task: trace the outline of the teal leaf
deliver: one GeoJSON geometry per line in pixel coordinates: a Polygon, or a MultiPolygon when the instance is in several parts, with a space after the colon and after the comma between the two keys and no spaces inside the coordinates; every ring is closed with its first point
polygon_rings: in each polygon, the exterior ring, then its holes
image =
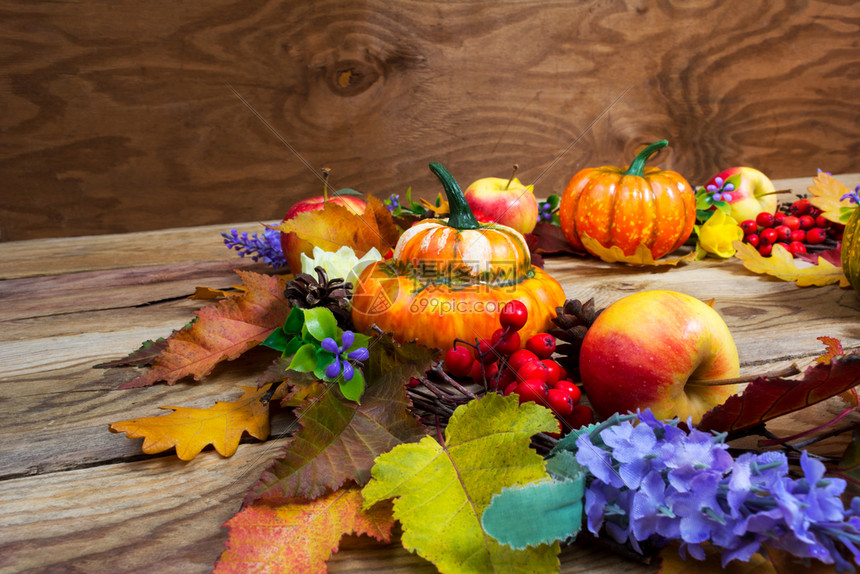
{"type": "Polygon", "coordinates": [[[323,306],[310,309],[304,309],[304,329],[315,339],[321,342],[328,337],[335,338],[337,335],[337,322],[332,312],[323,306]]]}
{"type": "Polygon", "coordinates": [[[544,480],[523,485],[502,489],[501,493],[494,495],[481,520],[484,531],[499,542],[509,546],[516,550],[523,550],[529,547],[575,538],[581,529],[585,480],[583,473],[573,480],[544,480]],[[523,520],[526,515],[529,519],[523,520]]]}
{"type": "Polygon", "coordinates": [[[307,372],[314,371],[317,365],[316,350],[316,346],[310,342],[303,345],[296,351],[288,368],[290,370],[294,370],[298,372],[307,372]]]}
{"type": "Polygon", "coordinates": [[[340,377],[339,381],[339,385],[341,392],[345,399],[359,403],[365,388],[365,380],[362,371],[359,369],[355,369],[354,374],[351,380],[347,381],[340,377]]]}

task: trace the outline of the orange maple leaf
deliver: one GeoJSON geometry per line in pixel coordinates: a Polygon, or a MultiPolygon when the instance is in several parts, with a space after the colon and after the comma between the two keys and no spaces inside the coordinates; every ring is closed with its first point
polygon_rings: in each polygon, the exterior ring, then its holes
{"type": "Polygon", "coordinates": [[[820,356],[814,359],[816,362],[829,365],[834,357],[843,355],[844,353],[841,343],[838,339],[826,336],[821,336],[816,338],[825,345],[826,351],[820,356]]]}
{"type": "Polygon", "coordinates": [[[307,503],[272,505],[259,502],[244,509],[225,524],[230,530],[227,548],[220,557],[214,571],[216,574],[258,572],[286,572],[327,573],[326,561],[337,549],[344,534],[364,534],[383,542],[390,541],[394,518],[389,504],[378,504],[367,510],[363,511],[361,491],[354,487],[339,490],[307,503]]]}
{"type": "Polygon", "coordinates": [[[288,279],[284,277],[237,271],[247,292],[218,301],[196,312],[199,319],[188,328],[176,332],[167,339],[167,346],[154,361],[151,369],[118,388],[124,389],[148,386],[162,380],[171,385],[185,376],[193,376],[195,380],[200,380],[211,372],[215,365],[224,360],[232,360],[263,341],[276,328],[283,324],[291,308],[283,293],[288,279]]]}
{"type": "Polygon", "coordinates": [[[367,199],[367,206],[363,214],[357,214],[352,210],[337,204],[327,203],[323,209],[305,212],[272,228],[286,233],[293,232],[316,247],[333,252],[344,246],[348,246],[361,256],[374,247],[383,254],[394,247],[399,237],[399,232],[390,213],[383,202],[370,195],[367,199]]]}
{"type": "Polygon", "coordinates": [[[147,454],[155,454],[175,447],[178,458],[182,460],[191,460],[211,443],[219,454],[228,458],[236,452],[240,439],[245,431],[259,440],[265,440],[269,433],[269,406],[260,401],[271,385],[260,387],[238,387],[244,391],[240,398],[231,402],[217,402],[210,408],[158,407],[164,409],[171,409],[175,411],[165,416],[147,417],[113,423],[108,427],[112,433],[125,432],[128,439],[144,437],[143,452],[147,454]]]}

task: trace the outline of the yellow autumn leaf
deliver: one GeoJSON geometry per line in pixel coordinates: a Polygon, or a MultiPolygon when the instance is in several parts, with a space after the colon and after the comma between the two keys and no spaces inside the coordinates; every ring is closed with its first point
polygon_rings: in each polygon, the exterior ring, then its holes
{"type": "Polygon", "coordinates": [[[799,287],[814,286],[823,286],[838,283],[840,287],[848,287],[849,284],[841,268],[830,263],[823,258],[819,258],[818,265],[800,268],[796,266],[793,256],[780,244],[775,244],[770,257],[763,257],[752,245],[739,241],[735,241],[734,246],[737,250],[735,256],[742,260],[744,267],[753,272],[761,274],[767,274],[786,281],[794,281],[799,287]]]}
{"type": "Polygon", "coordinates": [[[734,560],[722,566],[720,549],[709,544],[702,544],[706,558],[702,561],[691,558],[682,559],[679,554],[679,542],[671,542],[661,551],[660,556],[662,560],[660,574],[719,574],[723,573],[734,574],[777,574],[777,571],[769,560],[759,553],[754,554],[748,561],[734,560]]]}
{"type": "Polygon", "coordinates": [[[110,424],[109,431],[116,433],[125,432],[128,439],[144,437],[143,452],[147,454],[155,454],[175,447],[178,458],[182,460],[191,460],[209,444],[213,445],[216,451],[223,456],[230,457],[236,452],[240,440],[244,432],[260,440],[265,440],[269,433],[269,407],[260,400],[270,388],[270,384],[261,387],[237,387],[244,391],[240,398],[231,402],[219,402],[208,408],[171,407],[167,406],[158,408],[174,410],[169,415],[139,418],[110,424]]]}
{"type": "Polygon", "coordinates": [[[822,210],[822,215],[827,219],[834,222],[844,224],[856,206],[847,199],[840,199],[851,191],[848,188],[831,175],[820,171],[813,180],[813,184],[806,189],[815,197],[810,198],[810,202],[816,207],[822,210]]]}
{"type": "Polygon", "coordinates": [[[685,263],[697,260],[697,252],[694,250],[687,254],[682,256],[663,259],[655,260],[650,250],[644,245],[639,245],[633,255],[625,255],[621,248],[617,246],[605,247],[597,240],[583,233],[580,238],[586,250],[590,253],[609,263],[620,262],[636,265],[659,266],[675,266],[681,263],[685,263]]]}

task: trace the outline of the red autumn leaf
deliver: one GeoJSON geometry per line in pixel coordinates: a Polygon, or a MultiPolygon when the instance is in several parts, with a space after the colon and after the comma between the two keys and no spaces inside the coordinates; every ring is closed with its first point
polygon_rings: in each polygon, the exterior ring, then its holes
{"type": "Polygon", "coordinates": [[[143,343],[140,348],[123,358],[108,362],[97,364],[92,367],[105,369],[123,367],[142,367],[150,365],[167,347],[167,339],[159,339],[155,341],[149,340],[143,343]]]}
{"type": "Polygon", "coordinates": [[[286,277],[273,276],[237,271],[247,291],[240,295],[229,297],[196,312],[199,319],[188,328],[174,333],[167,340],[167,346],[154,361],[151,369],[119,388],[124,389],[148,386],[162,380],[170,385],[187,376],[193,376],[195,380],[201,380],[221,361],[235,359],[251,348],[262,342],[275,328],[283,324],[289,312],[290,306],[283,294],[286,284],[286,277]]]}
{"type": "Polygon", "coordinates": [[[230,529],[227,547],[218,560],[214,572],[218,574],[255,572],[260,573],[298,572],[307,573],[327,573],[326,562],[333,552],[337,552],[342,536],[348,534],[368,535],[382,542],[389,542],[394,521],[389,504],[378,504],[367,510],[362,510],[362,495],[356,487],[337,491],[308,503],[293,503],[278,505],[259,503],[245,508],[224,525],[230,529]]]}
{"type": "Polygon", "coordinates": [[[295,413],[302,427],[249,493],[246,503],[258,498],[299,498],[313,499],[328,490],[335,490],[349,480],[363,485],[370,477],[370,470],[376,457],[401,443],[414,442],[425,436],[425,430],[408,410],[409,404],[403,384],[412,376],[422,375],[430,366],[435,354],[425,347],[415,344],[406,344],[399,348],[388,336],[372,339],[368,346],[371,354],[364,371],[367,388],[360,405],[341,398],[331,389],[295,413]]]}
{"type": "Polygon", "coordinates": [[[743,394],[730,397],[726,402],[707,413],[697,427],[701,430],[710,430],[729,433],[734,436],[774,418],[793,412],[840,394],[860,384],[860,351],[855,351],[849,354],[833,357],[829,363],[818,363],[806,369],[801,379],[767,378],[759,378],[748,385],[743,394]]]}
{"type": "Polygon", "coordinates": [[[819,265],[819,259],[823,259],[835,267],[841,267],[841,242],[835,248],[816,252],[802,253],[796,253],[795,257],[814,265],[819,265]]]}

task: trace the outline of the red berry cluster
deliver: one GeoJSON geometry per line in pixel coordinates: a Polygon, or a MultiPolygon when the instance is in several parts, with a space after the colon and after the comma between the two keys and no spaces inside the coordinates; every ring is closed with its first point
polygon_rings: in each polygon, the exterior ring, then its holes
{"type": "Polygon", "coordinates": [[[519,332],[528,320],[528,310],[522,302],[515,300],[504,305],[499,318],[500,328],[495,331],[490,339],[481,340],[473,346],[458,340],[446,353],[443,370],[455,377],[469,377],[477,384],[485,384],[488,390],[502,392],[506,395],[517,393],[520,403],[531,401],[550,407],[568,431],[593,422],[593,414],[588,406],[579,404],[581,391],[567,376],[565,369],[551,358],[556,348],[555,338],[547,333],[539,333],[530,337],[522,349],[519,332]]]}
{"type": "Polygon", "coordinates": [[[740,226],[744,233],[743,241],[755,247],[762,256],[766,257],[771,255],[774,245],[781,244],[792,254],[805,253],[824,244],[830,239],[838,239],[844,226],[832,223],[821,215],[821,211],[812,205],[808,199],[798,199],[788,206],[787,211],[778,211],[774,214],[762,212],[757,215],[756,219],[743,221],[740,226]]]}

